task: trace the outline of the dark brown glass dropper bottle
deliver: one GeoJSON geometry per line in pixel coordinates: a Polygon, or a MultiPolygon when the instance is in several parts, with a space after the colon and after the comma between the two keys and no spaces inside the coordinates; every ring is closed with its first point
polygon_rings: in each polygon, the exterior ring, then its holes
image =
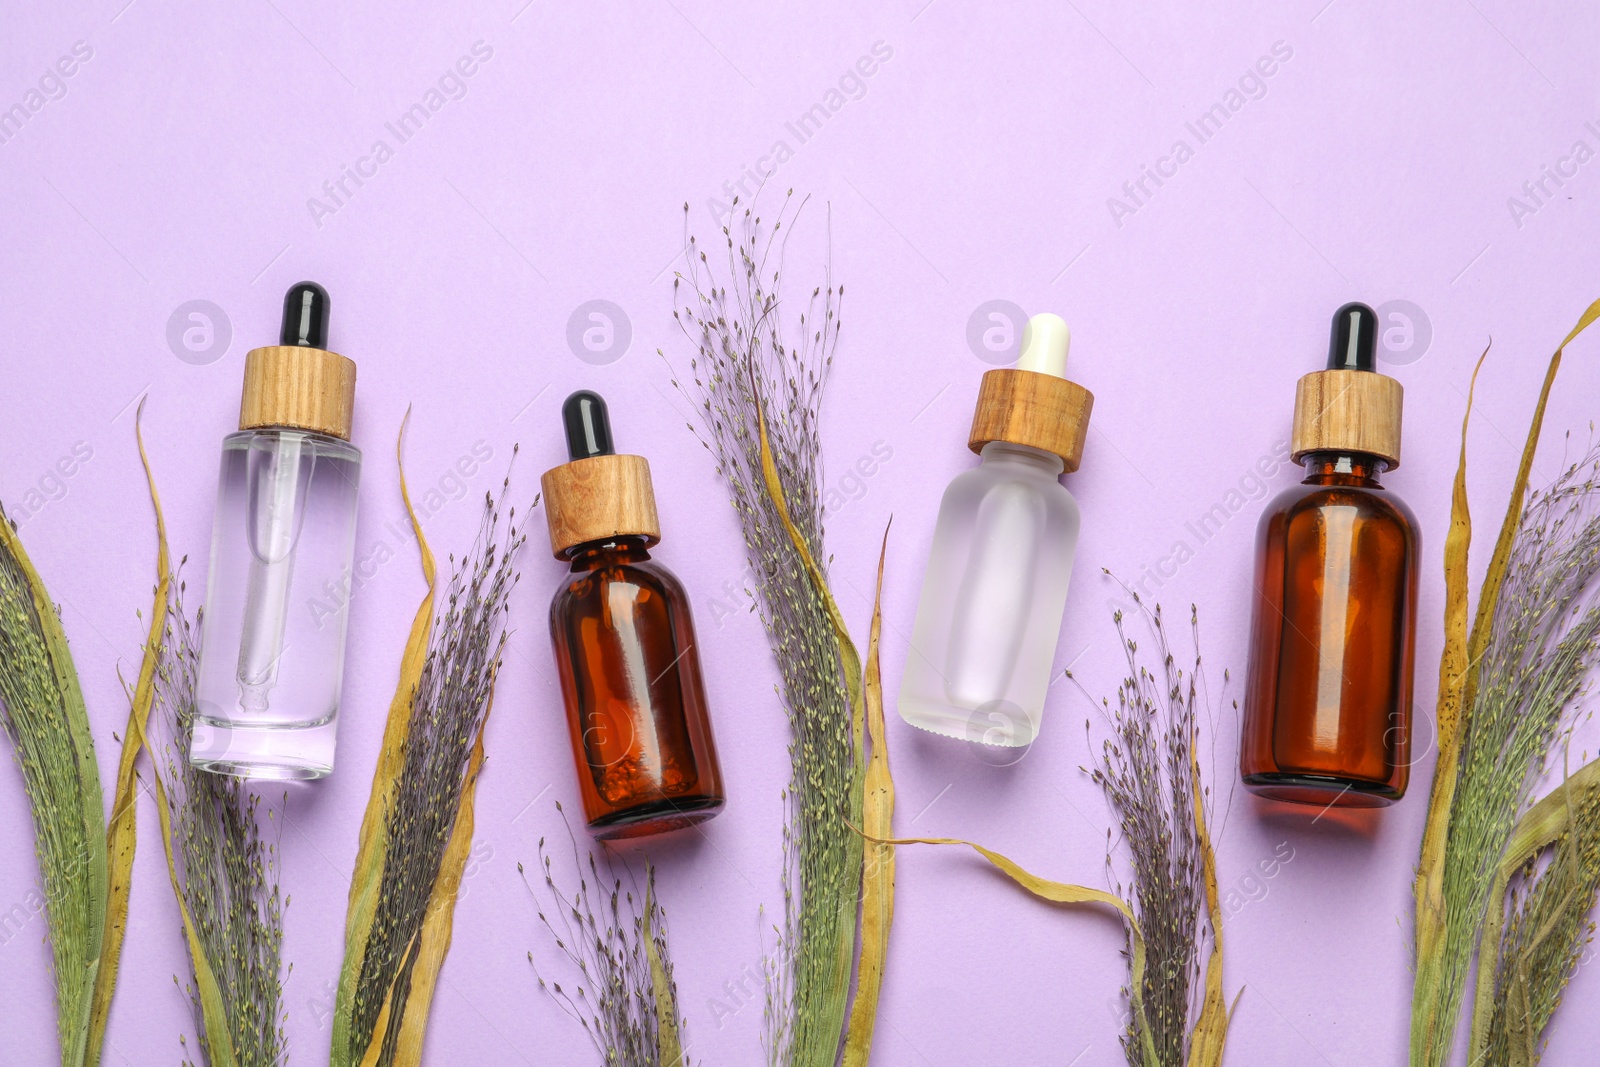
{"type": "Polygon", "coordinates": [[[606,404],[598,394],[584,390],[569,396],[562,409],[570,461],[543,474],[542,489],[553,552],[572,568],[550,605],[551,632],[587,825],[601,840],[637,837],[679,828],[714,817],[724,805],[723,786],[709,719],[688,599],[678,579],[648,554],[661,537],[648,464],[642,456],[614,454],[606,404]]]}
{"type": "Polygon", "coordinates": [[[1379,473],[1398,467],[1402,398],[1400,383],[1375,371],[1376,314],[1363,303],[1342,306],[1334,317],[1328,369],[1303,376],[1298,386],[1292,456],[1304,465],[1306,478],[1271,501],[1258,526],[1255,595],[1241,745],[1241,779],[1252,792],[1270,798],[1319,806],[1376,807],[1402,798],[1408,784],[1419,535],[1412,511],[1379,484],[1379,473]]]}

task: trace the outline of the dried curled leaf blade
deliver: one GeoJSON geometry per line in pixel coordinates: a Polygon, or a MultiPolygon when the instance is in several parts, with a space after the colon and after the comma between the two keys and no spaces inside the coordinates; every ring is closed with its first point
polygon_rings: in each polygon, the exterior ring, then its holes
{"type": "MultiPolygon", "coordinates": [[[[852,1002],[842,1063],[843,1067],[866,1067],[869,1059],[886,963],[894,907],[895,863],[893,845],[873,841],[863,851],[862,896],[859,955],[855,998],[852,1002]]],[[[886,527],[879,558],[863,685],[866,725],[871,748],[866,764],[863,807],[863,835],[876,840],[892,836],[894,790],[888,756],[880,664],[881,600],[888,531],[886,527]]]]}
{"type": "MultiPolygon", "coordinates": [[[[1480,591],[1479,602],[1467,644],[1457,706],[1454,711],[1470,707],[1475,693],[1478,675],[1473,666],[1480,662],[1489,638],[1494,613],[1505,578],[1550,395],[1566,346],[1600,317],[1600,299],[1588,307],[1551,356],[1524,444],[1503,520],[1480,591]]],[[[1466,420],[1464,416],[1461,457],[1458,464],[1457,485],[1462,519],[1466,518],[1465,474],[1466,420]]],[[[1463,543],[1459,565],[1461,580],[1465,581],[1466,547],[1463,543]]],[[[1457,493],[1452,494],[1452,534],[1455,530],[1457,516],[1457,493]]],[[[1447,584],[1457,565],[1447,556],[1447,584]]],[[[1456,723],[1453,718],[1448,724],[1452,737],[1456,723]]],[[[1472,377],[1475,385],[1477,368],[1472,377]]],[[[1465,599],[1464,587],[1459,594],[1465,599]]],[[[1446,738],[1441,730],[1441,742],[1446,738]]]]}
{"type": "Polygon", "coordinates": [[[90,1067],[98,1064],[118,973],[129,908],[133,862],[137,843],[137,788],[136,765],[154,696],[156,672],[165,631],[171,577],[169,547],[160,499],[142,433],[142,400],[135,421],[136,438],[155,518],[157,538],[157,580],[145,647],[122,744],[111,816],[106,830],[107,876],[107,908],[95,983],[85,1063],[90,1067]]]}
{"type": "MultiPolygon", "coordinates": [[[[1577,813],[1600,796],[1600,759],[1587,763],[1529,809],[1518,822],[1496,872],[1480,948],[1470,1042],[1470,1063],[1482,1063],[1487,1059],[1489,1030],[1493,1014],[1500,1005],[1495,1004],[1495,979],[1501,952],[1501,933],[1504,926],[1507,888],[1513,876],[1541,853],[1576,831],[1577,813]]],[[[1586,912],[1595,903],[1590,899],[1579,903],[1586,912]]],[[[1535,1042],[1540,1034],[1535,1030],[1525,1036],[1535,1042]]],[[[1524,1004],[1524,1016],[1532,1014],[1524,1004]]]]}
{"type": "Polygon", "coordinates": [[[453,914],[465,867],[470,855],[475,822],[475,792],[485,757],[484,738],[488,714],[475,737],[452,831],[430,899],[417,946],[416,961],[410,969],[410,989],[404,1006],[394,1063],[398,1067],[419,1067],[423,1051],[426,1023],[439,976],[453,934],[453,914]]]}
{"type": "Polygon", "coordinates": [[[1469,557],[1472,527],[1466,479],[1468,434],[1478,378],[1490,350],[1486,346],[1474,367],[1462,418],[1458,464],[1453,480],[1449,526],[1444,547],[1445,595],[1445,638],[1440,670],[1438,706],[1436,718],[1440,751],[1455,751],[1467,672],[1469,557]]]}
{"type": "Polygon", "coordinates": [[[377,1016],[372,1036],[358,1062],[358,1067],[376,1067],[383,1054],[385,1038],[388,1033],[396,989],[392,984],[387,991],[377,1016]]]}
{"type": "Polygon", "coordinates": [[[967,840],[946,838],[873,839],[877,844],[898,845],[922,844],[966,847],[972,849],[1029,893],[1049,902],[1070,905],[1103,905],[1115,909],[1122,919],[1129,934],[1130,950],[1130,976],[1129,993],[1136,1032],[1143,1035],[1146,1062],[1153,1064],[1159,1062],[1157,1051],[1150,1039],[1150,1029],[1144,1022],[1143,990],[1147,956],[1145,940],[1132,907],[1125,901],[1112,893],[1086,886],[1049,880],[1035,875],[1004,855],[967,840]]]}
{"type": "MultiPolygon", "coordinates": [[[[1565,347],[1600,317],[1600,300],[1595,300],[1586,310],[1550,358],[1514,481],[1504,520],[1480,592],[1480,598],[1468,647],[1468,663],[1478,663],[1487,644],[1494,611],[1510,560],[1512,546],[1519,520],[1551,390],[1562,360],[1565,347]]],[[[1476,683],[1476,673],[1469,670],[1463,692],[1462,707],[1470,707],[1476,683]]]]}
{"type": "Polygon", "coordinates": [[[645,898],[643,914],[643,942],[649,966],[657,1030],[657,1067],[684,1067],[684,1053],[679,1026],[679,1014],[676,996],[661,953],[658,938],[661,934],[656,922],[657,910],[654,894],[654,872],[647,864],[645,898]]]}
{"type": "Polygon", "coordinates": [[[426,591],[417,611],[403,652],[395,693],[390,706],[368,802],[361,827],[346,916],[345,953],[337,988],[331,1039],[330,1067],[355,1067],[351,1029],[354,998],[377,905],[385,861],[385,815],[397,787],[404,764],[404,745],[409,730],[411,700],[420,680],[426,656],[436,590],[436,563],[413,505],[405,476],[403,446],[410,415],[409,408],[397,435],[396,452],[402,498],[417,541],[426,591]]]}
{"type": "MultiPolygon", "coordinates": [[[[160,770],[152,759],[151,768],[160,828],[171,887],[178,906],[196,983],[195,993],[200,1003],[205,1026],[209,1067],[239,1067],[228,1024],[226,1006],[217,977],[210,966],[180,884],[176,865],[169,802],[160,770]]],[[[136,720],[133,724],[144,747],[150,748],[145,723],[136,720]]]]}
{"type": "Polygon", "coordinates": [[[1189,770],[1191,778],[1193,818],[1201,857],[1208,922],[1211,928],[1213,940],[1212,950],[1206,966],[1204,991],[1200,1011],[1191,1035],[1187,1067],[1221,1067],[1231,1012],[1223,991],[1223,922],[1214,851],[1205,813],[1203,788],[1195,738],[1191,735],[1189,746],[1189,770]]]}

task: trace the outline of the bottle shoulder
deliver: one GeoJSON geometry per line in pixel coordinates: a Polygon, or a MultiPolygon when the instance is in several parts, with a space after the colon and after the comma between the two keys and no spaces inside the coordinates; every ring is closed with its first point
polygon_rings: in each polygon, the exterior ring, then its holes
{"type": "Polygon", "coordinates": [[[1332,485],[1298,483],[1281,490],[1268,504],[1261,516],[1260,525],[1263,530],[1275,522],[1291,523],[1302,517],[1309,518],[1322,511],[1337,508],[1354,508],[1364,520],[1392,524],[1404,530],[1412,537],[1417,537],[1418,522],[1415,514],[1406,501],[1384,487],[1340,484],[1332,485]]]}
{"type": "Polygon", "coordinates": [[[565,601],[594,595],[601,590],[619,586],[633,586],[642,593],[652,594],[668,601],[687,602],[683,585],[672,571],[654,559],[645,559],[623,562],[614,560],[604,561],[593,567],[565,574],[555,594],[555,606],[565,601]]]}
{"type": "Polygon", "coordinates": [[[1061,483],[1058,475],[1032,465],[988,460],[968,469],[955,476],[948,484],[944,496],[944,503],[949,504],[958,501],[979,501],[992,492],[1002,490],[1021,490],[1034,492],[1042,499],[1077,513],[1078,508],[1075,498],[1061,483]]]}
{"type": "Polygon", "coordinates": [[[271,449],[281,442],[290,438],[297,439],[319,457],[331,457],[359,463],[362,455],[358,447],[346,440],[310,431],[282,429],[258,428],[237,430],[223,437],[223,452],[244,451],[252,448],[271,449]]]}

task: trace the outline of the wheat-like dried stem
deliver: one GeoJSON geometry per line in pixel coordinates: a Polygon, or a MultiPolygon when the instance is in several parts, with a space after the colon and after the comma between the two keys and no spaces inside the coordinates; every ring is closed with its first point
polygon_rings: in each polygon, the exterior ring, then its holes
{"type": "Polygon", "coordinates": [[[508,599],[518,579],[514,561],[525,540],[515,509],[501,513],[509,481],[498,498],[486,494],[479,532],[471,551],[459,560],[451,554],[452,575],[443,605],[435,614],[420,679],[411,696],[403,759],[391,805],[383,815],[384,861],[375,910],[350,1008],[350,1063],[361,1063],[384,1011],[389,1020],[376,1064],[391,1067],[402,1039],[402,1027],[394,1022],[404,1017],[423,931],[468,780],[470,752],[484,725],[505,646],[508,599]]]}
{"type": "Polygon", "coordinates": [[[782,701],[791,723],[791,779],[785,795],[789,808],[784,834],[786,908],[767,990],[766,1041],[770,1064],[832,1067],[838,1055],[847,1008],[862,864],[862,841],[850,826],[861,824],[861,774],[839,639],[819,590],[811,580],[763,478],[759,426],[764,413],[771,452],[790,517],[814,560],[825,561],[819,420],[822,398],[840,327],[838,313],[844,290],[826,279],[795,307],[782,295],[785,241],[803,207],[790,191],[768,223],[750,206],[735,205],[735,215],[710,253],[689,233],[685,205],[686,268],[674,282],[674,315],[696,354],[690,362],[692,389],[676,382],[698,411],[700,426],[689,426],[713,456],[741,525],[758,609],[780,669],[782,701]]]}
{"type": "MultiPolygon", "coordinates": [[[[1439,1064],[1447,1061],[1471,965],[1491,899],[1491,887],[1513,829],[1587,685],[1587,676],[1600,658],[1600,448],[1592,445],[1583,458],[1567,467],[1547,489],[1531,494],[1523,506],[1479,669],[1477,689],[1467,713],[1444,856],[1443,897],[1447,922],[1437,958],[1430,963],[1437,1003],[1425,1063],[1439,1064]]],[[[1572,927],[1572,916],[1558,914],[1572,899],[1563,891],[1559,905],[1543,895],[1570,877],[1580,882],[1591,876],[1580,867],[1557,870],[1544,892],[1539,879],[1516,899],[1515,917],[1506,929],[1505,967],[1527,960],[1528,916],[1538,913],[1572,927]]],[[[1564,983],[1551,973],[1536,983],[1516,986],[1528,996],[1527,1012],[1551,1011],[1564,983]]],[[[1558,937],[1541,949],[1558,955],[1572,951],[1571,939],[1558,937]]]]}
{"type": "MultiPolygon", "coordinates": [[[[231,1061],[242,1067],[278,1067],[287,1061],[282,953],[286,899],[280,897],[278,835],[267,835],[259,798],[242,779],[197,769],[188,758],[196,711],[199,615],[191,624],[183,605],[184,587],[180,584],[170,603],[155,681],[155,731],[167,733],[164,761],[165,794],[174,832],[173,851],[185,905],[206,962],[218,985],[226,1017],[224,1029],[231,1041],[231,1061]]],[[[188,988],[193,1008],[200,1064],[217,1063],[217,1053],[209,1047],[202,1001],[192,983],[188,988]]]]}

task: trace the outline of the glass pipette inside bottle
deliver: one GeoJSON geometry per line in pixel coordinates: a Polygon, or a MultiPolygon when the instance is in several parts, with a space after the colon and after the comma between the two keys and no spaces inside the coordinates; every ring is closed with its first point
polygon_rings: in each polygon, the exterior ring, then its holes
{"type": "MultiPolygon", "coordinates": [[[[269,693],[275,685],[282,654],[296,544],[302,525],[316,455],[302,432],[287,429],[261,439],[248,456],[248,532],[251,554],[237,671],[241,707],[247,711],[265,711],[269,706],[269,693]]],[[[292,288],[286,296],[279,345],[326,348],[329,298],[321,287],[308,281],[292,288]]]]}

